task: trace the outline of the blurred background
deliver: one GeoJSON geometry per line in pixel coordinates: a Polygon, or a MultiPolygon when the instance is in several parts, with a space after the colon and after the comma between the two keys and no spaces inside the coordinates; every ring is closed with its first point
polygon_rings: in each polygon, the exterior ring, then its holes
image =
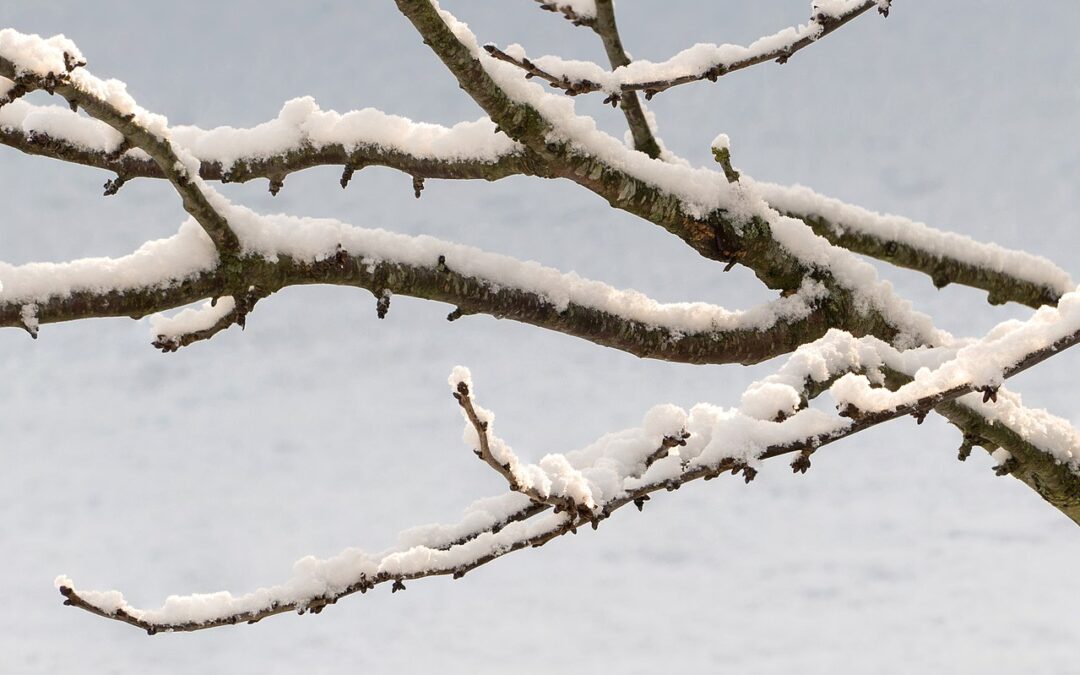
{"type": "MultiPolygon", "coordinates": [[[[657,496],[642,513],[621,511],[599,528],[502,559],[455,581],[434,578],[347,599],[317,617],[281,616],[253,626],[155,637],[63,607],[51,579],[64,572],[85,588],[120,588],[136,606],[157,606],[171,593],[246,591],[286,579],[294,560],[357,546],[380,551],[406,526],[453,521],[472,499],[502,492],[506,485],[461,443],[461,418],[444,382],[454,364],[472,368],[480,402],[498,413],[498,433],[528,459],[583,446],[605,432],[635,426],[653,403],[736,405],[743,386],[778,367],[695,367],[642,360],[565,336],[483,316],[446,323],[447,306],[398,297],[382,322],[368,293],[339,288],[293,288],[260,303],[247,325],[167,356],[153,350],[148,323],[117,319],[44,326],[37,342],[15,329],[0,332],[0,671],[7,673],[334,673],[342,671],[484,673],[555,671],[653,672],[658,669],[749,673],[914,672],[1066,672],[1076,666],[1080,531],[1018,481],[994,476],[987,456],[956,462],[959,433],[933,416],[920,428],[907,418],[826,449],[805,477],[770,462],[752,485],[724,479],[657,496]]],[[[769,64],[660,95],[650,103],[667,146],[697,164],[710,164],[709,142],[720,131],[731,136],[735,166],[760,180],[805,184],[827,195],[1050,257],[1075,275],[1080,61],[1080,4],[1073,1],[898,0],[888,20],[869,14],[781,65],[769,64]]],[[[0,26],[75,39],[96,75],[123,79],[140,104],[177,124],[250,126],[274,118],[285,100],[311,94],[324,109],[372,108],[448,125],[482,115],[390,2],[99,2],[8,0],[0,7],[0,26]]],[[[365,168],[343,192],[337,166],[292,175],[275,199],[262,181],[222,188],[231,199],[261,211],[335,217],[354,224],[446,238],[557,267],[671,301],[698,300],[745,308],[771,297],[741,268],[726,275],[659,228],[619,212],[571,183],[515,178],[492,183],[431,182],[416,201],[408,175],[365,168]]],[[[100,186],[110,175],[0,148],[0,259],[13,263],[128,254],[145,240],[172,235],[186,216],[169,185],[142,179],[103,199],[100,186]]],[[[634,57],[659,61],[696,42],[747,42],[808,18],[807,0],[624,2],[618,5],[623,40],[634,57]]],[[[597,37],[526,0],[444,1],[484,41],[523,44],[530,53],[603,60],[597,37]]],[[[969,336],[1030,309],[988,306],[984,293],[956,287],[937,292],[923,275],[881,270],[943,328],[969,336]]],[[[1028,403],[1076,421],[1078,350],[1011,381],[1028,403]]],[[[578,109],[621,138],[624,120],[596,96],[577,99],[578,109]]]]}

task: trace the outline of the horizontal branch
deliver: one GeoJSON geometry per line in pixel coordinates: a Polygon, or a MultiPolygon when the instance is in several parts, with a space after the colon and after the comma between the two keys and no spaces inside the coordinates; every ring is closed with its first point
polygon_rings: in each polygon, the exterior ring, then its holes
{"type": "MultiPolygon", "coordinates": [[[[642,357],[693,363],[753,363],[790,351],[813,335],[827,331],[830,317],[817,306],[827,300],[821,287],[808,283],[799,293],[742,313],[702,303],[661,304],[636,291],[625,291],[542,266],[427,237],[410,237],[377,230],[363,230],[332,221],[258,215],[236,206],[226,212],[241,234],[247,253],[230,266],[217,266],[210,244],[189,224],[171,239],[151,242],[127,258],[82,260],[64,264],[34,263],[18,267],[0,265],[0,326],[34,327],[50,323],[88,318],[126,316],[137,318],[204,299],[228,296],[257,299],[293,285],[330,284],[365,288],[383,299],[389,293],[456,304],[450,319],[477,313],[507,318],[581,338],[642,357]]],[[[194,341],[190,338],[155,340],[166,349],[194,341]]],[[[227,316],[207,336],[232,324],[237,317],[227,316]]]]}
{"type": "Polygon", "coordinates": [[[888,14],[890,3],[886,0],[853,0],[833,9],[816,8],[808,24],[789,28],[758,40],[746,47],[734,45],[698,44],[661,63],[639,61],[608,71],[597,64],[586,61],[567,61],[550,55],[531,60],[519,46],[505,51],[493,45],[485,45],[485,49],[495,58],[511,64],[524,71],[528,76],[543,80],[570,95],[602,91],[613,97],[630,92],[642,91],[647,99],[658,93],[680,85],[703,80],[715,81],[721,76],[769,61],[785,62],[797,52],[815,43],[869,10],[876,8],[884,15],[888,14]]]}
{"type": "MultiPolygon", "coordinates": [[[[547,175],[541,161],[504,136],[498,136],[496,126],[487,119],[448,127],[418,123],[370,109],[342,114],[320,110],[310,97],[287,102],[277,118],[250,129],[219,128],[207,130],[183,125],[171,129],[173,140],[183,145],[199,162],[199,175],[203,180],[241,183],[257,178],[280,182],[292,173],[316,166],[333,165],[346,167],[341,186],[345,186],[354,171],[369,166],[386,166],[418,178],[495,180],[513,175],[547,175]]],[[[121,136],[98,122],[57,106],[37,106],[20,101],[0,109],[0,143],[28,153],[112,171],[125,180],[142,177],[165,178],[160,166],[142,151],[124,149],[121,136]]]]}
{"type": "Polygon", "coordinates": [[[597,18],[597,9],[595,0],[535,0],[543,10],[560,13],[569,21],[577,26],[583,26],[595,29],[597,18]]]}
{"type": "MultiPolygon", "coordinates": [[[[482,144],[472,149],[473,156],[431,155],[431,148],[471,148],[469,138],[485,140],[496,127],[488,119],[448,128],[408,122],[402,118],[386,115],[386,120],[410,131],[399,133],[395,144],[376,138],[381,112],[362,111],[371,121],[362,123],[355,113],[322,112],[308,98],[288,102],[277,119],[250,129],[173,127],[172,134],[208,156],[214,156],[212,138],[231,149],[231,158],[201,159],[200,178],[242,183],[255,178],[277,180],[313,166],[334,165],[347,167],[346,177],[364,166],[386,166],[420,178],[494,180],[513,175],[553,176],[538,155],[511,141],[492,148],[482,144]],[[304,127],[349,128],[335,140],[315,140],[304,127]],[[291,143],[267,142],[274,137],[291,139],[291,143]]],[[[771,207],[806,222],[819,234],[838,246],[929,274],[937,284],[956,283],[989,290],[993,302],[1015,301],[1034,306],[1053,302],[1073,285],[1067,274],[1045,259],[948,233],[896,216],[883,216],[801,188],[754,182],[771,207]]],[[[113,171],[125,180],[140,177],[163,178],[159,165],[137,149],[120,152],[122,137],[104,124],[56,106],[41,107],[18,101],[0,109],[0,142],[29,154],[45,156],[113,171]]]]}

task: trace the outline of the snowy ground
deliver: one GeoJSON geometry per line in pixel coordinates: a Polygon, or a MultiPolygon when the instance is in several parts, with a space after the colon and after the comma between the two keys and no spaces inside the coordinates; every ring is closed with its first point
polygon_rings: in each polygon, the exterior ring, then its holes
{"type": "MultiPolygon", "coordinates": [[[[957,463],[958,433],[932,417],[921,428],[904,419],[821,452],[807,477],[768,464],[752,486],[724,479],[657,496],[641,515],[623,510],[600,528],[498,561],[456,581],[435,579],[348,599],[317,617],[276,617],[256,626],[155,637],[63,607],[50,581],[65,572],[86,588],[121,588],[135,605],[156,606],[170,593],[248,589],[287,578],[292,561],[306,554],[329,555],[349,545],[381,550],[405,526],[452,519],[474,498],[503,491],[504,483],[461,444],[461,418],[444,382],[455,363],[471,367],[484,405],[498,412],[500,434],[529,458],[582,446],[606,431],[633,426],[655,402],[736,404],[742,387],[771,368],[689,367],[643,361],[566,337],[480,316],[447,324],[445,306],[396,298],[386,321],[378,321],[371,296],[346,289],[290,289],[260,304],[243,334],[237,329],[169,356],[151,349],[148,326],[121,319],[45,327],[36,343],[15,329],[0,333],[0,431],[5,439],[0,485],[1,673],[340,672],[497,672],[557,669],[647,672],[659,667],[738,672],[1067,672],[1076,665],[1077,528],[1017,481],[995,477],[985,456],[957,463]]],[[[1068,0],[1039,3],[898,0],[888,20],[868,15],[790,60],[663,94],[652,101],[666,144],[697,163],[709,163],[709,141],[721,130],[731,137],[737,167],[762,181],[800,182],[849,201],[1048,256],[1075,275],[1076,235],[1080,45],[1072,37],[1080,6],[1068,0]]],[[[420,120],[451,124],[480,114],[389,2],[143,4],[9,1],[0,9],[0,25],[76,39],[97,75],[123,78],[140,103],[177,123],[250,125],[273,118],[285,99],[311,93],[325,110],[373,106],[420,120]]],[[[276,199],[263,183],[225,187],[232,198],[259,210],[315,215],[462,241],[648,292],[664,300],[702,300],[745,308],[767,297],[743,271],[725,274],[655,227],[616,212],[573,184],[519,179],[476,185],[432,181],[415,201],[408,176],[367,169],[343,192],[329,167],[292,176],[276,199]]],[[[172,234],[185,216],[167,185],[136,180],[111,199],[98,196],[106,175],[0,149],[3,220],[0,257],[9,262],[125,254],[146,239],[172,234]]],[[[623,37],[634,56],[659,60],[697,41],[745,42],[806,18],[805,0],[751,3],[620,4],[623,37]]],[[[529,51],[601,59],[594,36],[525,1],[445,2],[485,40],[522,43],[529,51]]],[[[888,270],[898,287],[948,330],[971,335],[1026,309],[989,307],[973,290],[935,291],[926,278],[888,270]]],[[[1073,380],[1080,354],[1067,353],[1013,383],[1029,402],[1080,423],[1073,380]]],[[[620,136],[621,118],[594,97],[577,102],[620,136]]]]}

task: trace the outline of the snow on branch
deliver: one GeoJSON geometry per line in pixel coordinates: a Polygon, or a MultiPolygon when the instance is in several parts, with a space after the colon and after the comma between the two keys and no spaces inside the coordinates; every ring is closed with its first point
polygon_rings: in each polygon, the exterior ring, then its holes
{"type": "Polygon", "coordinates": [[[597,21],[597,0],[534,0],[540,4],[540,9],[560,13],[568,20],[577,26],[586,26],[594,29],[597,21]]]}
{"type": "Polygon", "coordinates": [[[978,242],[966,236],[941,231],[903,217],[878,213],[818,194],[803,186],[787,186],[758,182],[755,187],[773,208],[807,223],[815,232],[837,246],[927,274],[939,289],[952,282],[989,291],[989,302],[996,304],[1012,301],[1036,307],[1057,302],[1061,295],[1074,289],[1075,285],[1066,272],[1045,258],[1020,251],[1009,250],[995,244],[978,242]]]}
{"type": "Polygon", "coordinates": [[[606,93],[609,101],[615,101],[621,93],[643,91],[647,100],[658,93],[679,85],[707,79],[713,81],[724,75],[769,61],[785,62],[798,51],[816,42],[869,10],[876,8],[883,15],[888,15],[890,3],[883,0],[819,0],[813,4],[810,22],[759,39],[747,46],[706,44],[700,43],[681,52],[664,62],[636,61],[609,71],[590,61],[569,61],[551,55],[530,59],[518,44],[502,49],[490,44],[484,47],[493,57],[511,64],[524,71],[527,76],[541,79],[571,96],[598,91],[606,93]]]}
{"type": "Polygon", "coordinates": [[[928,318],[916,312],[886,284],[880,281],[872,267],[815,235],[800,221],[782,217],[767,204],[749,183],[729,183],[724,175],[713,170],[654,160],[597,129],[593,119],[576,115],[572,100],[547,93],[543,88],[523,80],[514,68],[487,55],[467,26],[429,0],[396,0],[399,7],[458,80],[462,87],[510,137],[521,143],[543,159],[553,174],[572,180],[607,200],[614,207],[633,213],[672,232],[704,256],[727,264],[738,263],[751,268],[766,285],[791,293],[806,278],[815,278],[828,288],[832,303],[857,308],[856,312],[841,312],[842,328],[861,334],[873,334],[902,343],[940,342],[948,336],[934,329],[928,318]]]}
{"type": "MultiPolygon", "coordinates": [[[[507,480],[511,490],[526,495],[533,503],[554,507],[554,513],[566,512],[578,518],[596,519],[598,504],[603,501],[602,494],[593,490],[598,484],[572,465],[564,455],[548,455],[538,464],[524,464],[508,445],[492,433],[493,413],[474,404],[471,389],[471,376],[467,369],[457,367],[450,376],[450,386],[468,424],[466,428],[466,441],[476,448],[475,452],[481,459],[507,480]]],[[[620,472],[616,478],[638,475],[648,469],[654,462],[667,456],[671,448],[685,444],[688,434],[681,427],[676,434],[663,435],[656,450],[643,457],[635,458],[633,464],[640,465],[620,472]]],[[[670,430],[684,422],[684,414],[670,406],[653,410],[645,428],[664,427],[670,430]]]]}
{"type": "MultiPolygon", "coordinates": [[[[487,118],[450,127],[420,123],[369,108],[343,113],[321,110],[310,96],[287,101],[276,118],[252,128],[219,127],[207,130],[192,126],[177,126],[170,128],[172,142],[184,147],[199,163],[198,174],[202,179],[241,183],[259,177],[280,183],[291,173],[315,166],[336,165],[344,167],[343,188],[355,170],[374,165],[391,167],[418,178],[466,178],[494,180],[510,175],[543,175],[543,166],[502,133],[487,118]]],[[[29,154],[46,156],[109,170],[125,180],[140,177],[165,177],[159,165],[140,149],[125,147],[123,136],[108,125],[58,106],[39,106],[19,101],[0,109],[0,142],[29,154]]]]}
{"type": "Polygon", "coordinates": [[[508,318],[572,335],[645,357],[696,363],[756,362],[791,350],[806,339],[827,329],[828,319],[818,308],[824,293],[820,285],[808,282],[796,293],[747,311],[731,311],[704,303],[661,304],[636,291],[619,289],[539,265],[424,236],[416,237],[352,227],[333,220],[260,215],[216,197],[215,207],[226,215],[240,238],[242,254],[231,267],[219,266],[212,243],[191,220],[169,239],[150,242],[131,255],[116,259],[93,258],[64,263],[32,263],[16,267],[0,263],[0,325],[27,328],[26,315],[29,308],[35,325],[93,317],[122,316],[140,317],[211,297],[231,296],[240,300],[155,325],[155,344],[167,352],[240,322],[258,299],[291,285],[319,283],[364,287],[384,302],[390,293],[456,304],[451,318],[480,313],[508,318]]]}
{"type": "MultiPolygon", "coordinates": [[[[289,611],[317,613],[340,598],[390,582],[393,591],[404,590],[406,580],[441,575],[460,575],[514,551],[539,546],[589,523],[595,528],[620,507],[633,503],[640,509],[653,492],[674,490],[701,477],[707,480],[728,472],[753,480],[763,460],[798,452],[791,468],[805,473],[811,454],[822,447],[889,420],[951,401],[979,387],[981,374],[943,391],[942,382],[905,393],[894,405],[852,418],[805,407],[772,419],[759,417],[774,410],[748,391],[740,408],[728,410],[701,403],[688,413],[669,405],[652,409],[641,428],[605,436],[587,449],[564,455],[549,455],[538,465],[524,465],[502,442],[492,443],[489,431],[492,415],[471,405],[471,378],[467,370],[458,367],[449,380],[465,414],[467,443],[479,448],[482,458],[535,503],[535,508],[514,521],[525,509],[519,496],[486,501],[497,513],[478,515],[482,507],[469,509],[470,522],[447,527],[429,526],[405,533],[400,547],[375,556],[353,548],[325,561],[309,557],[298,561],[288,582],[239,596],[224,592],[204,595],[170,596],[159,610],[144,610],[130,606],[119,592],[79,591],[65,575],[55,581],[67,604],[154,632],[189,631],[248,622],[289,611]],[[476,519],[487,522],[477,532],[476,519]],[[554,502],[562,512],[547,509],[554,502]]],[[[1052,353],[1040,344],[1051,343],[1060,349],[1075,343],[1080,332],[1075,327],[1080,295],[1068,294],[1060,311],[1048,308],[1028,322],[1005,325],[987,337],[987,345],[1005,339],[1015,342],[1010,365],[1000,369],[1003,378],[1052,353]],[[1068,329],[1074,329],[1067,340],[1057,337],[1068,329]],[[1018,345],[1029,339],[1027,353],[1018,345]]],[[[1078,480],[1074,455],[1056,465],[1075,485],[1078,480]]],[[[791,402],[783,384],[764,397],[791,402]]],[[[950,369],[972,346],[936,370],[950,369]]],[[[1075,444],[1076,433],[1066,437],[1075,444]]]]}
{"type": "Polygon", "coordinates": [[[11,29],[2,29],[0,33],[0,75],[16,82],[28,81],[51,94],[56,93],[66,99],[72,108],[80,107],[92,117],[112,127],[132,146],[142,150],[151,157],[182,198],[183,206],[207,232],[222,256],[229,257],[235,253],[239,244],[227,221],[212,207],[197,175],[198,167],[170,141],[167,120],[140,107],[127,92],[125,83],[115,80],[100,80],[84,70],[86,63],[72,41],[59,36],[47,40],[35,35],[25,35],[11,29]]]}

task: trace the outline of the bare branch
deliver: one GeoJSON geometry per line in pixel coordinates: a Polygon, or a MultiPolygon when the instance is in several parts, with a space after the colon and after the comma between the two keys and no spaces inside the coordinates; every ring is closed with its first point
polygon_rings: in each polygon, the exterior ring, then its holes
{"type": "MultiPolygon", "coordinates": [[[[635,148],[653,158],[658,158],[662,150],[654,136],[649,122],[635,92],[621,92],[618,98],[618,103],[623,112],[634,140],[635,148]]],[[[596,19],[592,28],[600,36],[612,70],[630,64],[630,59],[624,50],[617,26],[613,0],[596,0],[596,19]]]]}
{"type": "Polygon", "coordinates": [[[493,57],[522,69],[531,77],[541,79],[571,96],[600,91],[616,96],[629,92],[643,91],[647,100],[658,93],[683,84],[704,80],[716,81],[719,77],[768,61],[784,63],[797,52],[813,44],[869,10],[876,8],[885,16],[889,7],[878,0],[862,0],[835,14],[816,9],[808,24],[794,28],[761,39],[747,47],[728,45],[698,45],[662,63],[635,62],[631,67],[605,71],[594,64],[566,64],[556,57],[529,58],[522,52],[508,53],[492,45],[484,46],[493,57]],[[671,76],[672,71],[684,74],[671,76]],[[589,74],[580,75],[583,70],[589,74]]]}

